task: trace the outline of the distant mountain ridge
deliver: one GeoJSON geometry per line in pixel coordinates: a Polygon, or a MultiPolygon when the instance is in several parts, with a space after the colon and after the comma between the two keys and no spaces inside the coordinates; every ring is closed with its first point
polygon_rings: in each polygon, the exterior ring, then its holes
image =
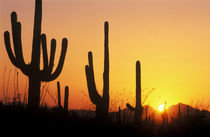
{"type": "MultiPolygon", "coordinates": [[[[193,108],[192,106],[181,103],[178,103],[178,104],[170,106],[167,110],[168,118],[169,122],[172,119],[178,119],[179,111],[179,105],[180,107],[180,117],[182,118],[187,116],[188,115],[192,115],[199,114],[205,116],[210,122],[210,112],[206,110],[200,110],[196,108],[193,108]]],[[[149,105],[145,105],[143,109],[142,119],[146,119],[151,120],[161,119],[161,115],[162,113],[156,110],[150,106],[149,105]]],[[[72,114],[76,115],[79,117],[87,117],[94,118],[95,116],[95,111],[89,110],[78,110],[74,109],[76,110],[70,110],[69,113],[72,114]]],[[[124,121],[132,121],[133,115],[134,117],[134,112],[129,111],[126,107],[125,109],[120,110],[120,115],[121,119],[124,119],[124,121]]],[[[110,117],[115,120],[117,120],[119,116],[119,111],[114,111],[116,112],[109,112],[110,117]]]]}

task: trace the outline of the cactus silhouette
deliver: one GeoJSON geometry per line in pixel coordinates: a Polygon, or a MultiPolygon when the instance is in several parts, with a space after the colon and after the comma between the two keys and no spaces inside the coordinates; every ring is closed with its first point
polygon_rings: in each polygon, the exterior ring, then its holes
{"type": "Polygon", "coordinates": [[[103,94],[101,97],[98,93],[95,82],[93,66],[93,61],[92,52],[89,52],[88,55],[89,65],[86,65],[85,68],[87,83],[88,90],[89,92],[89,96],[92,102],[92,103],[96,105],[96,115],[97,119],[102,120],[104,120],[108,118],[109,104],[109,57],[108,40],[108,34],[109,26],[108,22],[105,22],[104,26],[105,32],[105,40],[104,49],[105,47],[104,56],[104,65],[103,82],[103,94]]]}
{"type": "Polygon", "coordinates": [[[58,96],[57,94],[58,100],[58,107],[59,109],[63,107],[61,105],[61,101],[60,88],[60,82],[58,80],[57,85],[57,90],[58,96]]]}
{"type": "Polygon", "coordinates": [[[165,100],[164,110],[162,114],[161,113],[162,121],[162,126],[165,127],[168,125],[168,114],[166,109],[167,107],[166,108],[167,104],[166,106],[167,102],[165,100]]]}
{"type": "MultiPolygon", "coordinates": [[[[64,110],[67,111],[68,111],[68,105],[69,91],[69,87],[67,86],[65,86],[64,100],[64,110]]],[[[61,95],[60,88],[60,83],[58,80],[57,85],[58,99],[58,109],[62,109],[61,102],[61,97],[60,93],[61,95]]]]}
{"type": "Polygon", "coordinates": [[[141,102],[141,74],[140,61],[137,61],[136,64],[136,105],[137,106],[133,107],[129,104],[127,103],[126,105],[129,110],[134,111],[135,111],[135,122],[137,125],[141,125],[141,121],[143,109],[141,102]]]}
{"type": "Polygon", "coordinates": [[[32,53],[31,62],[28,64],[25,63],[23,56],[22,48],[21,33],[21,23],[17,21],[17,16],[16,12],[12,12],[11,15],[12,32],[14,49],[14,54],[11,47],[10,39],[10,35],[8,31],[7,30],[4,34],[5,46],[9,57],[13,65],[21,70],[29,79],[28,103],[29,108],[37,109],[39,107],[40,99],[40,91],[41,81],[48,82],[56,79],[60,74],[62,70],[65,58],[67,47],[67,40],[65,37],[62,41],[62,48],[60,57],[58,65],[54,72],[53,72],[55,52],[56,48],[56,40],[54,39],[51,40],[51,50],[49,62],[48,59],[46,38],[46,34],[41,34],[41,30],[42,10],[42,0],[36,0],[35,2],[35,6],[34,27],[33,32],[32,53]],[[40,55],[41,49],[42,47],[43,57],[43,70],[40,70],[40,55]]]}
{"type": "Polygon", "coordinates": [[[178,120],[181,120],[181,109],[180,104],[179,102],[178,109],[178,120]]]}
{"type": "Polygon", "coordinates": [[[67,113],[68,109],[68,105],[69,91],[69,87],[67,86],[65,86],[65,90],[64,101],[64,109],[67,113]]]}

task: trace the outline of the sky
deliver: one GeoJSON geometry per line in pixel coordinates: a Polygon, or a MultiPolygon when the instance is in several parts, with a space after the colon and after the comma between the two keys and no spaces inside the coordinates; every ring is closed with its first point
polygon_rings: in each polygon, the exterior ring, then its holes
{"type": "MultiPolygon", "coordinates": [[[[87,109],[93,107],[88,97],[88,93],[85,72],[85,65],[88,64],[88,51],[92,51],[97,90],[101,93],[103,88],[103,81],[104,43],[104,22],[109,21],[110,76],[110,96],[111,100],[110,104],[113,110],[119,106],[124,108],[126,103],[135,104],[135,64],[137,60],[141,61],[143,98],[149,94],[148,99],[144,102],[144,106],[148,104],[157,109],[159,105],[164,104],[165,100],[168,106],[176,104],[180,102],[196,106],[201,105],[206,108],[210,103],[210,53],[210,0],[109,0],[43,0],[42,33],[47,34],[48,51],[50,51],[50,40],[54,37],[57,41],[57,46],[55,60],[55,66],[57,65],[61,50],[61,44],[62,38],[66,37],[69,43],[63,71],[57,79],[48,83],[49,91],[55,97],[57,92],[56,82],[60,80],[62,93],[64,94],[64,87],[68,85],[70,90],[69,97],[69,109],[87,109]]],[[[3,33],[8,30],[11,34],[11,24],[10,15],[12,11],[17,11],[18,19],[22,24],[22,38],[24,58],[29,63],[31,58],[32,38],[35,0],[0,0],[0,83],[1,91],[6,88],[8,92],[8,96],[12,97],[14,90],[14,72],[18,70],[11,64],[5,49],[3,33]],[[9,85],[8,88],[2,84],[9,85]],[[11,69],[11,75],[8,74],[11,69]]],[[[19,89],[22,96],[24,94],[27,78],[19,70],[19,89]]],[[[56,105],[50,96],[46,95],[46,103],[51,106],[56,105]]],[[[3,92],[0,93],[0,99],[3,99],[3,92]]]]}

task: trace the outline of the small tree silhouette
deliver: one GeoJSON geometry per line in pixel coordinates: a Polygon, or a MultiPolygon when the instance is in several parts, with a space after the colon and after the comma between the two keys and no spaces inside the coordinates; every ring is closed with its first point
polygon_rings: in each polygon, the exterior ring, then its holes
{"type": "Polygon", "coordinates": [[[104,26],[105,32],[105,42],[104,46],[105,50],[104,59],[104,65],[103,82],[103,96],[100,96],[97,91],[95,82],[93,66],[93,59],[91,50],[88,54],[89,65],[86,65],[85,68],[87,83],[88,90],[89,92],[89,96],[92,102],[92,103],[96,105],[96,117],[101,120],[104,120],[108,118],[109,102],[109,57],[108,40],[108,32],[109,26],[108,22],[105,22],[104,26]]]}
{"type": "Polygon", "coordinates": [[[141,102],[141,72],[140,61],[137,61],[136,64],[136,104],[135,108],[133,107],[128,103],[126,105],[129,110],[134,111],[135,111],[135,121],[136,125],[141,126],[141,122],[143,109],[141,102]]]}
{"type": "Polygon", "coordinates": [[[67,40],[65,37],[62,41],[62,48],[60,57],[59,62],[57,67],[53,73],[52,72],[54,65],[54,61],[56,46],[56,40],[54,39],[51,40],[51,50],[49,62],[48,59],[47,48],[46,39],[46,35],[41,33],[42,8],[42,0],[36,0],[35,5],[34,27],[33,34],[32,55],[31,59],[31,63],[27,64],[25,62],[23,56],[22,48],[21,35],[21,23],[17,21],[17,16],[16,12],[12,12],[11,15],[12,32],[14,49],[14,54],[11,48],[10,39],[10,35],[8,31],[5,32],[4,35],[5,44],[8,55],[13,65],[21,70],[29,79],[28,103],[29,108],[37,109],[39,107],[40,99],[40,91],[41,81],[48,82],[56,79],[60,74],[62,70],[65,58],[67,47],[67,40]],[[43,70],[40,70],[40,61],[41,43],[42,45],[43,59],[43,63],[44,65],[43,70]]]}

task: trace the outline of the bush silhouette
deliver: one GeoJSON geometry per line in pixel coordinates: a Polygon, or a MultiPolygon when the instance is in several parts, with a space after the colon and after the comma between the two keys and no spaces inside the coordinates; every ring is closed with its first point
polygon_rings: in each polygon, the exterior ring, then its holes
{"type": "Polygon", "coordinates": [[[134,111],[135,111],[135,122],[137,125],[141,125],[141,121],[143,109],[141,102],[141,74],[140,61],[137,61],[136,64],[136,105],[137,106],[133,107],[128,103],[126,105],[129,110],[134,111]]]}
{"type": "Polygon", "coordinates": [[[58,65],[54,72],[52,72],[54,65],[54,61],[56,46],[56,40],[54,39],[51,40],[51,48],[50,59],[48,60],[47,48],[46,39],[46,35],[41,33],[42,8],[42,0],[36,0],[35,4],[35,8],[34,25],[33,36],[32,53],[31,62],[28,64],[25,63],[23,56],[22,48],[21,35],[21,23],[17,21],[17,16],[16,12],[12,12],[11,15],[12,32],[14,49],[14,54],[11,48],[10,37],[10,35],[8,31],[5,32],[4,35],[5,44],[8,55],[13,65],[21,70],[29,79],[28,103],[29,108],[37,109],[39,107],[40,99],[40,91],[41,81],[48,82],[56,79],[60,74],[62,70],[65,58],[67,47],[67,40],[65,37],[62,41],[62,48],[60,57],[58,65]],[[40,70],[40,58],[41,46],[42,44],[43,59],[43,63],[44,65],[43,70],[40,70]]]}
{"type": "Polygon", "coordinates": [[[108,40],[108,32],[109,26],[108,22],[105,22],[104,26],[105,32],[105,42],[104,46],[105,50],[104,57],[104,65],[103,82],[103,96],[100,96],[97,91],[95,82],[93,66],[93,59],[91,50],[88,54],[89,65],[86,65],[85,68],[87,83],[88,90],[89,92],[89,96],[92,102],[92,103],[96,105],[96,117],[101,120],[104,120],[108,118],[109,104],[109,57],[108,40]]]}

